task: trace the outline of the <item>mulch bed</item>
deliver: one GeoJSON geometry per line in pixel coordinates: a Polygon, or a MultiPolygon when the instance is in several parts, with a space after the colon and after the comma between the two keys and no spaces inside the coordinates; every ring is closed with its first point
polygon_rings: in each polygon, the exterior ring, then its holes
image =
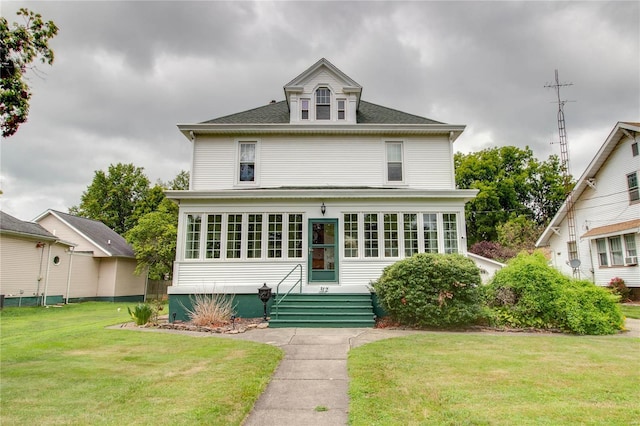
{"type": "Polygon", "coordinates": [[[123,327],[152,328],[168,330],[188,331],[221,334],[236,334],[243,333],[249,330],[268,328],[268,322],[263,322],[263,318],[236,318],[232,323],[231,321],[201,326],[195,325],[189,322],[177,321],[169,324],[167,316],[163,317],[159,318],[158,324],[149,324],[142,326],[138,326],[133,323],[123,324],[123,327]]]}

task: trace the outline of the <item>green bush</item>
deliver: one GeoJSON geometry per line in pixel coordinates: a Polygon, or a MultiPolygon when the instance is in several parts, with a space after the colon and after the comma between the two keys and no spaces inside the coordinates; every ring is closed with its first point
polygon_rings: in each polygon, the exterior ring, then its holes
{"type": "Polygon", "coordinates": [[[529,255],[524,253],[519,255],[504,268],[497,272],[493,280],[484,290],[485,300],[488,306],[487,315],[492,325],[522,328],[530,327],[546,329],[555,328],[578,334],[611,334],[623,329],[623,318],[619,307],[616,303],[617,298],[604,289],[596,286],[591,282],[574,280],[548,265],[544,256],[540,252],[529,255]]]}
{"type": "Polygon", "coordinates": [[[481,280],[479,270],[471,260],[461,255],[455,254],[446,255],[421,253],[397,262],[385,268],[381,277],[372,284],[383,307],[395,321],[405,325],[427,327],[442,327],[466,325],[475,321],[481,313],[481,295],[479,287],[481,280]]]}
{"type": "Polygon", "coordinates": [[[133,311],[128,307],[128,311],[131,317],[137,325],[144,325],[148,323],[152,316],[154,312],[152,306],[147,303],[140,303],[136,305],[133,311]]]}

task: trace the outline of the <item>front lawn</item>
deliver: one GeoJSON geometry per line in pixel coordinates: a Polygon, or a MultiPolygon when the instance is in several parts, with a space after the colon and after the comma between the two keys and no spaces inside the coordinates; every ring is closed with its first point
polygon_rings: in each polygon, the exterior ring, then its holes
{"type": "Polygon", "coordinates": [[[582,337],[562,335],[546,335],[430,333],[380,341],[350,350],[348,364],[350,379],[350,425],[413,425],[424,424],[447,425],[604,425],[625,425],[638,424],[640,410],[637,399],[640,386],[637,364],[637,357],[640,339],[624,337],[582,337]]]}
{"type": "Polygon", "coordinates": [[[628,318],[639,319],[640,319],[640,304],[621,304],[620,306],[623,315],[628,318]]]}
{"type": "Polygon", "coordinates": [[[7,308],[0,314],[1,386],[2,424],[36,424],[41,425],[62,424],[91,425],[152,424],[157,425],[198,424],[237,425],[241,423],[265,387],[282,356],[281,349],[262,344],[211,337],[197,338],[174,334],[105,329],[106,326],[130,321],[126,303],[83,303],[57,308],[7,308]]]}

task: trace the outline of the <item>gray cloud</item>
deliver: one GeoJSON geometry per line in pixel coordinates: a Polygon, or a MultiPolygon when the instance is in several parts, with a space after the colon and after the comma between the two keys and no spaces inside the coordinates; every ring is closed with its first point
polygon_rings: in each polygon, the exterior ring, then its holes
{"type": "Polygon", "coordinates": [[[118,162],[130,162],[144,168],[151,181],[171,179],[190,164],[190,144],[175,128],[176,123],[198,122],[283,99],[282,86],[323,56],[364,86],[363,99],[448,123],[467,124],[467,130],[454,146],[462,152],[503,145],[529,146],[543,159],[560,149],[549,143],[557,139],[555,92],[542,86],[552,81],[556,67],[562,81],[575,83],[561,91],[564,99],[577,101],[565,104],[573,174],[580,174],[618,120],[640,120],[640,8],[637,2],[220,2],[216,1],[169,2],[132,1],[128,2],[4,2],[3,15],[14,21],[17,8],[25,6],[56,22],[61,31],[52,43],[57,56],[53,67],[38,66],[45,78],[30,75],[34,93],[29,120],[14,137],[2,141],[2,209],[23,219],[30,219],[49,207],[63,210],[77,203],[96,171],[118,162]]]}

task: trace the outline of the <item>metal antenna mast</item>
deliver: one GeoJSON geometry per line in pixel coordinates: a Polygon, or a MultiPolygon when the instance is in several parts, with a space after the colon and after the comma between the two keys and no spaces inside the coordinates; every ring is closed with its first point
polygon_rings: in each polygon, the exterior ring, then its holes
{"type": "Polygon", "coordinates": [[[543,87],[550,88],[555,88],[557,96],[558,110],[557,116],[558,120],[559,141],[561,154],[561,161],[563,173],[563,180],[566,198],[565,202],[566,206],[566,214],[569,238],[568,242],[569,254],[569,262],[573,270],[574,277],[580,278],[580,273],[579,268],[580,264],[579,247],[576,237],[576,228],[574,206],[572,194],[571,179],[568,146],[565,121],[563,107],[567,101],[561,99],[560,92],[560,88],[566,86],[571,86],[573,83],[559,83],[558,71],[556,68],[555,73],[555,84],[548,84],[543,87]]]}

